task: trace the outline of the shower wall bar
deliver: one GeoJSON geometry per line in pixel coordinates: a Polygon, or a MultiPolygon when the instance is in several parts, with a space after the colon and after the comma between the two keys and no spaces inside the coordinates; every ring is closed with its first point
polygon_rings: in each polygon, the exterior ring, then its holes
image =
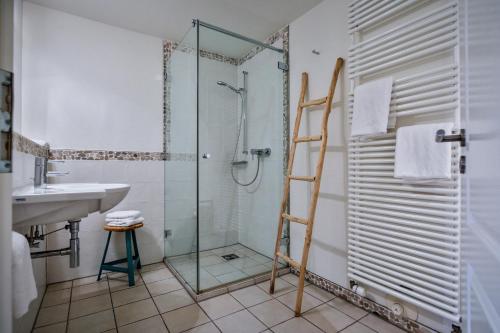
{"type": "MultiPolygon", "coordinates": [[[[428,184],[408,184],[394,177],[395,132],[391,129],[388,134],[367,140],[351,139],[349,145],[348,177],[349,181],[348,230],[348,274],[349,278],[455,322],[459,322],[460,286],[460,193],[461,189],[459,169],[460,145],[452,143],[452,179],[428,184]]],[[[446,1],[444,5],[423,1],[353,0],[350,7],[350,24],[352,43],[349,53],[349,76],[351,80],[351,91],[349,102],[351,122],[355,87],[376,77],[393,76],[394,82],[391,101],[390,118],[406,125],[434,122],[451,121],[460,129],[459,105],[458,6],[456,1],[446,1]],[[406,21],[396,26],[389,23],[406,21]]]]}

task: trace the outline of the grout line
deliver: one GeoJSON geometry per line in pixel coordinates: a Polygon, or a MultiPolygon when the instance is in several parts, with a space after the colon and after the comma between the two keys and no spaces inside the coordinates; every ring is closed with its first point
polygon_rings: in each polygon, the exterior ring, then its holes
{"type": "Polygon", "coordinates": [[[68,333],[69,327],[69,319],[70,315],[71,307],[73,296],[73,279],[71,282],[71,287],[69,303],[68,308],[66,324],[65,332],[68,333]]]}
{"type": "MultiPolygon", "coordinates": [[[[268,329],[269,329],[269,326],[267,325],[262,321],[255,315],[244,305],[240,302],[232,295],[229,293],[228,293],[232,298],[236,300],[242,307],[243,305],[243,310],[241,311],[246,310],[248,312],[260,322],[268,329]]],[[[263,331],[265,331],[264,329],[263,331]]]]}
{"type": "Polygon", "coordinates": [[[108,277],[106,272],[106,280],[108,284],[108,289],[111,302],[111,309],[113,313],[113,317],[115,325],[115,328],[118,332],[118,326],[115,312],[115,308],[113,304],[113,299],[111,295],[111,290],[108,277]]]}
{"type": "MultiPolygon", "coordinates": [[[[169,332],[170,332],[164,319],[163,318],[162,314],[159,309],[157,305],[146,284],[146,283],[143,278],[142,273],[141,271],[136,269],[137,272],[141,278],[144,282],[144,284],[145,288],[149,295],[152,302],[157,310],[158,314],[164,325],[168,333],[169,332]]],[[[117,328],[118,330],[118,325],[117,328]]],[[[146,271],[145,273],[147,273],[146,271]]],[[[157,282],[156,280],[155,282],[157,282]]],[[[170,273],[170,270],[169,271],[170,273]]]]}

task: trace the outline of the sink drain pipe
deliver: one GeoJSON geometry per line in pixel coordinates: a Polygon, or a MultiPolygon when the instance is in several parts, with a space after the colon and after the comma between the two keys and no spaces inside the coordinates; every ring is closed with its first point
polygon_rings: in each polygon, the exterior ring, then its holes
{"type": "Polygon", "coordinates": [[[74,268],[79,267],[80,263],[80,254],[79,239],[78,235],[79,231],[79,224],[81,220],[68,220],[70,236],[71,234],[69,247],[60,249],[44,251],[30,253],[32,259],[49,257],[54,256],[62,256],[69,255],[70,268],[74,268]]]}

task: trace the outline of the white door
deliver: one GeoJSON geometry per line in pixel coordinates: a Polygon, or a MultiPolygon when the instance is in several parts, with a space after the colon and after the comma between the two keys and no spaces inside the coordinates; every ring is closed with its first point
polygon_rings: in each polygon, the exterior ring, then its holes
{"type": "Polygon", "coordinates": [[[467,132],[468,146],[465,150],[467,161],[467,169],[463,179],[464,199],[463,203],[464,225],[462,237],[463,279],[462,331],[469,333],[477,333],[500,332],[500,0],[463,0],[463,47],[463,95],[463,115],[462,120],[467,132]]]}

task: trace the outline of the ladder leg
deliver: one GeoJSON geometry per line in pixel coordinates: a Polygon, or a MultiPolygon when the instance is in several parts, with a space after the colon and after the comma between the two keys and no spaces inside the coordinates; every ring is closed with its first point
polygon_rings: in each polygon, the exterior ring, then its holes
{"type": "MultiPolygon", "coordinates": [[[[270,287],[269,291],[272,295],[274,293],[275,281],[277,275],[278,263],[278,259],[277,254],[280,250],[281,240],[284,222],[282,215],[285,211],[287,207],[290,190],[290,179],[287,177],[285,180],[285,183],[279,216],[279,222],[274,254],[274,258],[270,283],[270,287]]],[[[287,173],[287,176],[292,175],[293,166],[296,149],[296,144],[295,140],[298,136],[301,120],[303,108],[301,105],[304,101],[308,85],[308,74],[304,72],[301,78],[301,93],[297,110],[292,140],[292,144],[290,150],[287,173]]]]}
{"type": "Polygon", "coordinates": [[[309,224],[306,230],[306,234],[303,251],[300,270],[298,283],[297,290],[297,294],[295,310],[295,316],[298,317],[301,315],[301,310],[303,294],[304,290],[305,276],[308,258],[308,254],[310,246],[311,241],[312,227],[312,223],[309,224]]]}

